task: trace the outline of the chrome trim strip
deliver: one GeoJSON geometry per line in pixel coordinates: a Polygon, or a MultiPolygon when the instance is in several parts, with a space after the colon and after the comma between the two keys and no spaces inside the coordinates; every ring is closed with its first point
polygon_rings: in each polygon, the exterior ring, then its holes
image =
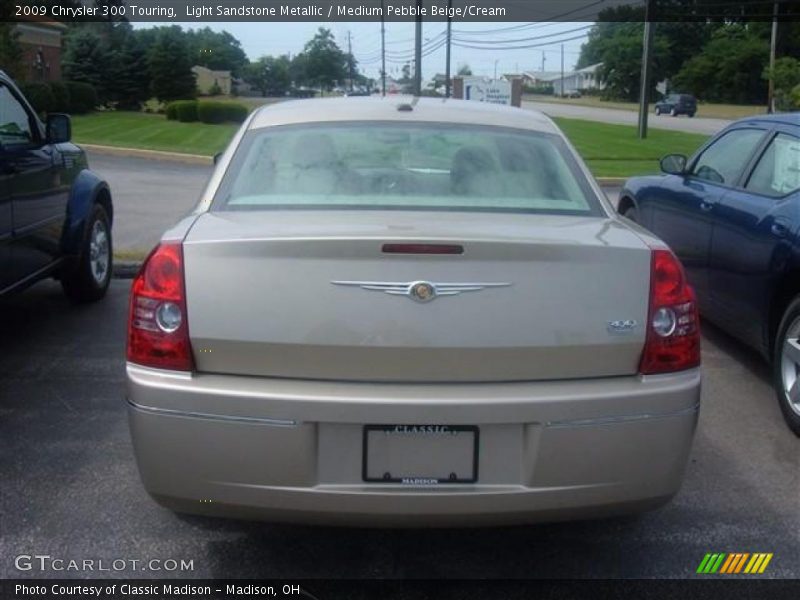
{"type": "Polygon", "coordinates": [[[658,419],[685,416],[698,412],[701,404],[698,401],[694,406],[674,412],[664,413],[647,413],[606,417],[557,421],[549,421],[544,425],[548,428],[565,428],[593,426],[641,421],[652,419],[658,419]]]}
{"type": "Polygon", "coordinates": [[[277,427],[296,427],[298,423],[294,420],[235,416],[223,415],[185,411],[152,407],[138,404],[128,399],[128,404],[135,409],[154,414],[169,416],[185,417],[229,422],[266,425],[277,427]]]}

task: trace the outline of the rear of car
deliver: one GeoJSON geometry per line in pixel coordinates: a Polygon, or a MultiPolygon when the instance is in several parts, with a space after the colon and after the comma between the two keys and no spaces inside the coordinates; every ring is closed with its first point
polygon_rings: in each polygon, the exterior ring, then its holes
{"type": "Polygon", "coordinates": [[[247,122],[221,161],[196,214],[168,233],[146,262],[132,289],[127,371],[130,423],[144,487],[160,502],[176,510],[228,516],[348,524],[482,524],[602,515],[652,508],[668,500],[680,487],[699,408],[699,333],[693,294],[675,257],[655,239],[615,218],[572,148],[547,118],[526,112],[454,102],[399,103],[375,98],[293,103],[262,110],[247,122]]]}
{"type": "Polygon", "coordinates": [[[656,104],[656,114],[668,114],[672,116],[686,115],[690,117],[694,117],[697,111],[697,102],[694,96],[687,94],[671,94],[656,104]]]}

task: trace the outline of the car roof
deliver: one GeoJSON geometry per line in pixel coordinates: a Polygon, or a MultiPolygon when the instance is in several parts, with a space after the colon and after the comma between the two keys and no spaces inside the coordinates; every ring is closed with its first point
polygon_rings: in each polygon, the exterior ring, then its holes
{"type": "Polygon", "coordinates": [[[778,123],[786,124],[796,126],[800,126],[800,112],[795,112],[791,113],[780,113],[768,115],[757,115],[737,120],[731,125],[739,125],[745,123],[759,123],[767,125],[772,125],[778,123]]]}
{"type": "Polygon", "coordinates": [[[308,123],[356,121],[429,122],[506,127],[562,135],[554,123],[541,112],[488,103],[452,99],[426,98],[393,95],[385,96],[292,100],[263,106],[254,115],[249,125],[249,130],[273,126],[308,123]]]}

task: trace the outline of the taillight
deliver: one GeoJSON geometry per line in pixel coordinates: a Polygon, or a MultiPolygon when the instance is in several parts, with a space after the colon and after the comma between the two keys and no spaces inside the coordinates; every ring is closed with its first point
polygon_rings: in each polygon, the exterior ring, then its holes
{"type": "Polygon", "coordinates": [[[653,249],[651,263],[651,286],[645,347],[641,359],[639,372],[647,375],[679,371],[698,366],[700,362],[700,343],[699,318],[694,293],[687,281],[681,264],[671,251],[664,249],[653,249]]]}
{"type": "Polygon", "coordinates": [[[127,361],[146,366],[173,370],[190,371],[194,368],[188,330],[182,247],[181,243],[161,243],[151,252],[132,284],[129,314],[127,356],[127,361]]]}

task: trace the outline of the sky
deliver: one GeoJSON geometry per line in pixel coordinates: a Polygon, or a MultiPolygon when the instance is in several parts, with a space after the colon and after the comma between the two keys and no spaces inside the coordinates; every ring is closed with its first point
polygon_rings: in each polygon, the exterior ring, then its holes
{"type": "MultiPolygon", "coordinates": [[[[453,23],[454,36],[469,37],[470,42],[481,41],[479,45],[491,49],[452,48],[451,64],[454,73],[462,64],[468,64],[475,75],[494,76],[496,67],[497,74],[541,70],[544,55],[545,70],[557,72],[561,67],[561,40],[564,40],[564,56],[565,70],[570,71],[578,59],[581,45],[592,23],[548,22],[529,24],[492,22],[488,23],[453,23]],[[512,42],[513,45],[538,45],[534,48],[499,50],[497,42],[534,38],[538,38],[532,41],[512,42]]],[[[226,30],[240,41],[250,60],[254,60],[263,55],[298,54],[320,26],[332,30],[340,47],[347,52],[347,38],[350,31],[353,52],[363,74],[377,79],[379,74],[381,41],[380,23],[348,22],[318,23],[306,22],[266,23],[240,22],[201,22],[180,24],[185,28],[202,28],[207,26],[216,31],[226,30]]],[[[386,23],[387,72],[391,76],[399,75],[404,62],[413,56],[414,22],[404,23],[386,23]]],[[[445,47],[437,48],[442,40],[446,25],[442,22],[423,23],[423,40],[430,40],[423,46],[432,52],[422,60],[424,79],[430,79],[435,73],[445,73],[445,47]]],[[[141,23],[133,23],[138,28],[157,26],[163,23],[141,23]]]]}

